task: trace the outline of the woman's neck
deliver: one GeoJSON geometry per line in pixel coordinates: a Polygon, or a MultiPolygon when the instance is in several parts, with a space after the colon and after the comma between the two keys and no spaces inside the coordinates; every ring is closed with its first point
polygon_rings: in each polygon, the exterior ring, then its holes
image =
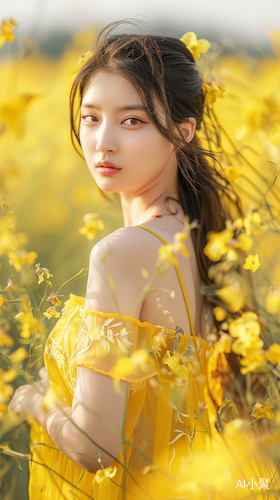
{"type": "MultiPolygon", "coordinates": [[[[174,169],[170,169],[170,171],[150,184],[141,188],[138,192],[129,192],[125,191],[120,193],[121,203],[125,226],[133,226],[144,223],[147,220],[154,215],[169,213],[166,204],[167,198],[172,198],[178,201],[177,184],[177,171],[174,169]]],[[[177,203],[171,201],[169,205],[172,211],[175,212],[182,207],[177,203]]]]}
{"type": "MultiPolygon", "coordinates": [[[[153,216],[163,214],[169,214],[168,210],[166,206],[166,198],[171,197],[177,199],[177,192],[168,192],[164,191],[163,193],[157,193],[157,197],[153,196],[140,196],[131,198],[125,195],[121,195],[121,202],[125,226],[133,226],[137,225],[142,224],[147,220],[153,216]]],[[[178,210],[179,204],[172,201],[171,209],[175,211],[178,210]]]]}

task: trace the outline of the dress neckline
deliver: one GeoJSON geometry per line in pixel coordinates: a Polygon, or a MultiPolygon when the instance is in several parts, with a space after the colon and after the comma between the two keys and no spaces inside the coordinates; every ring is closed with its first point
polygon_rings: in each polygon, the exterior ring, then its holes
{"type": "MultiPolygon", "coordinates": [[[[152,327],[170,334],[176,333],[174,329],[170,329],[166,327],[154,324],[146,321],[142,321],[132,316],[125,315],[121,315],[118,313],[104,313],[100,311],[91,310],[84,307],[85,303],[85,298],[81,296],[78,296],[70,292],[69,300],[75,304],[82,307],[82,311],[86,314],[93,315],[97,315],[104,318],[109,318],[113,317],[118,318],[122,318],[125,320],[132,322],[141,328],[152,327]]],[[[202,342],[204,344],[209,347],[208,342],[199,336],[194,336],[196,341],[202,342]]],[[[193,335],[185,334],[189,339],[193,338],[193,335]]]]}

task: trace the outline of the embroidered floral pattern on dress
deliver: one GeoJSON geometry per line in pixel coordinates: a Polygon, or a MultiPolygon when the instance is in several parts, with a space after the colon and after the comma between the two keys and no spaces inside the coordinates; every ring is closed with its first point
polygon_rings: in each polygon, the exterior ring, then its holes
{"type": "Polygon", "coordinates": [[[45,347],[45,352],[48,356],[48,358],[52,358],[56,361],[59,368],[61,368],[65,365],[66,361],[66,355],[65,350],[62,345],[57,344],[57,343],[54,339],[50,337],[48,342],[45,347]]]}
{"type": "Polygon", "coordinates": [[[145,385],[146,381],[141,381],[143,382],[135,383],[131,383],[130,386],[130,395],[132,395],[139,391],[139,389],[145,385]]]}
{"type": "MultiPolygon", "coordinates": [[[[101,328],[96,337],[91,339],[102,342],[102,346],[108,354],[110,350],[110,343],[112,344],[116,341],[121,351],[127,353],[129,350],[129,346],[134,344],[125,337],[131,332],[124,327],[118,331],[114,331],[112,330],[123,325],[122,321],[115,323],[116,318],[112,317],[105,320],[101,328]]],[[[82,329],[83,332],[88,333],[83,327],[82,329]]]]}

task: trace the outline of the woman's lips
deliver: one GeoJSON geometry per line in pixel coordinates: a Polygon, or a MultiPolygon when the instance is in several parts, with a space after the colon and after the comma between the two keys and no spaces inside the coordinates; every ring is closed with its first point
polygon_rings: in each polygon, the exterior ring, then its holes
{"type": "Polygon", "coordinates": [[[114,164],[110,162],[106,161],[98,161],[96,165],[100,174],[104,176],[110,176],[114,175],[120,171],[121,169],[114,164]]]}

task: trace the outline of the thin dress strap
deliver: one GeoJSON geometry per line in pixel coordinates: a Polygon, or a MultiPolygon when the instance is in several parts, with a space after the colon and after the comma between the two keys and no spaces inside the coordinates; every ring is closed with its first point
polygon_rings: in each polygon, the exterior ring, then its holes
{"type": "MultiPolygon", "coordinates": [[[[198,351],[196,345],[196,338],[190,310],[190,308],[186,292],[181,274],[178,265],[175,259],[174,264],[174,266],[177,274],[180,285],[184,299],[187,311],[190,327],[191,332],[194,342],[194,347],[196,348],[196,352],[199,360],[199,356],[198,351]]],[[[167,243],[163,238],[153,231],[143,226],[139,225],[135,226],[143,229],[149,232],[155,236],[160,240],[161,240],[164,245],[167,245],[167,243]]]]}

